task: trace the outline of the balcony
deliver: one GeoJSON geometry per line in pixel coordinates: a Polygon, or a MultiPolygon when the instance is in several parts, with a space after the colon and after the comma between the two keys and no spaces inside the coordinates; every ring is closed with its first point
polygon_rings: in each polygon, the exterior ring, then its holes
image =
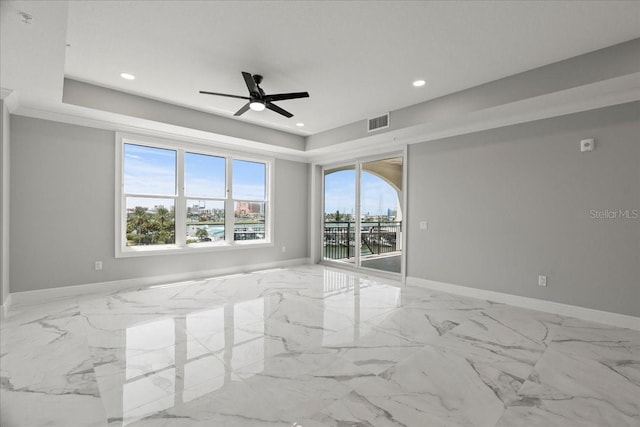
{"type": "Polygon", "coordinates": [[[360,259],[362,267],[374,268],[399,273],[402,245],[402,221],[385,222],[381,221],[370,222],[364,221],[360,223],[360,242],[356,243],[356,226],[354,222],[324,222],[324,259],[354,263],[355,261],[356,250],[360,250],[360,259]]]}

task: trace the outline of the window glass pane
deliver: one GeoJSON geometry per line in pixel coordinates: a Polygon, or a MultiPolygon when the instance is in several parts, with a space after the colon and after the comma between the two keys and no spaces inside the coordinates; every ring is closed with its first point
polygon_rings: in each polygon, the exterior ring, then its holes
{"type": "Polygon", "coordinates": [[[224,241],[225,237],[225,224],[224,201],[201,200],[187,199],[186,237],[187,244],[195,243],[224,241]]]}
{"type": "Polygon", "coordinates": [[[265,238],[265,202],[237,201],[234,204],[234,240],[253,240],[265,238]]]}
{"type": "Polygon", "coordinates": [[[265,200],[266,196],[266,164],[262,163],[239,160],[233,160],[233,198],[237,200],[265,200]]]}
{"type": "Polygon", "coordinates": [[[124,144],[124,189],[125,193],[129,193],[155,195],[174,195],[176,186],[176,151],[130,144],[124,144]]]}
{"type": "Polygon", "coordinates": [[[325,190],[324,194],[325,222],[334,222],[338,223],[355,222],[355,185],[356,179],[355,166],[348,166],[335,170],[329,170],[325,171],[324,184],[325,190]]]}
{"type": "Polygon", "coordinates": [[[225,158],[187,152],[185,155],[185,194],[188,196],[194,196],[224,198],[226,190],[225,185],[225,158]]]}
{"type": "Polygon", "coordinates": [[[171,244],[175,243],[175,204],[174,199],[146,198],[126,197],[126,216],[127,220],[126,233],[127,246],[150,245],[171,244]]]}

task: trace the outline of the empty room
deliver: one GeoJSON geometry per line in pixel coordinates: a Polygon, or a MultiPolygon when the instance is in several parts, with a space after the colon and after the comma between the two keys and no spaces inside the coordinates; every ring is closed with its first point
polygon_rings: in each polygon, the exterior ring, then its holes
{"type": "Polygon", "coordinates": [[[0,0],[0,239],[0,426],[5,427],[531,427],[640,427],[640,1],[28,1],[0,0]]]}

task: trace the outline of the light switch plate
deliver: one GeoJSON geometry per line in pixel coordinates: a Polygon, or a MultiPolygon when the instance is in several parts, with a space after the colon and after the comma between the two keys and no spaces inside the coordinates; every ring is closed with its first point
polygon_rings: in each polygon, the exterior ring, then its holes
{"type": "Polygon", "coordinates": [[[595,146],[595,141],[592,137],[588,139],[584,139],[580,141],[580,146],[581,152],[593,151],[595,146]]]}

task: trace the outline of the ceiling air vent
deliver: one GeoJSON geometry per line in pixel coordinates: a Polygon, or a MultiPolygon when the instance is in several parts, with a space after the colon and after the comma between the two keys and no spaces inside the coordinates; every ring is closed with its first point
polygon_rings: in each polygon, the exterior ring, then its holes
{"type": "Polygon", "coordinates": [[[368,132],[390,127],[389,126],[389,113],[387,113],[383,115],[378,117],[368,119],[368,132]]]}

